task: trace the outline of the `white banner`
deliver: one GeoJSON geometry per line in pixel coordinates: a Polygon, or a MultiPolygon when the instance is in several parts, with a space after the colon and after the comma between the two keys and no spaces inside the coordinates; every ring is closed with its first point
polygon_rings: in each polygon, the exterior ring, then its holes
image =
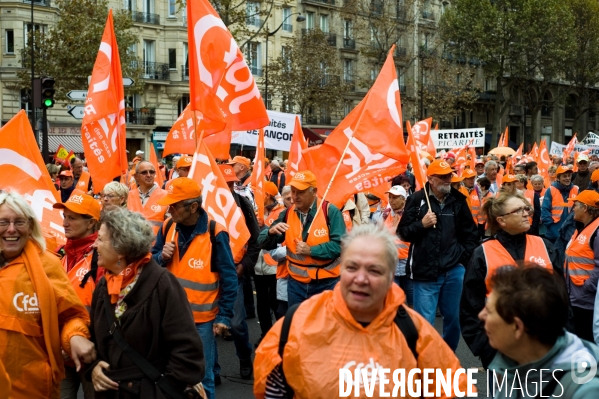
{"type": "Polygon", "coordinates": [[[470,129],[437,130],[431,130],[431,135],[437,150],[444,149],[449,149],[464,146],[472,142],[471,147],[484,147],[485,143],[485,128],[472,128],[470,129]]]}
{"type": "MultiPolygon", "coordinates": [[[[270,119],[270,124],[264,128],[265,138],[265,147],[272,150],[289,151],[294,131],[295,119],[296,115],[278,112],[268,110],[268,115],[270,119]]],[[[231,143],[235,144],[239,144],[256,147],[258,139],[258,130],[252,130],[248,131],[236,131],[232,132],[232,139],[231,143]]]]}
{"type": "MultiPolygon", "coordinates": [[[[550,155],[556,155],[561,157],[563,155],[563,151],[566,147],[566,145],[557,143],[552,141],[550,151],[550,155]]],[[[578,144],[575,147],[575,151],[580,152],[590,149],[589,155],[599,155],[599,146],[589,146],[578,144]]],[[[574,156],[574,154],[571,155],[574,156]]]]}
{"type": "Polygon", "coordinates": [[[582,142],[583,144],[591,146],[599,146],[599,135],[596,134],[590,131],[582,142]]]}

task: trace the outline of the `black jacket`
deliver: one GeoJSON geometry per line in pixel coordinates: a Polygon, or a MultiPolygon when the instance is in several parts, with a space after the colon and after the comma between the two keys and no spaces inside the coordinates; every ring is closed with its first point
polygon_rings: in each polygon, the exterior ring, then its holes
{"type": "MultiPolygon", "coordinates": [[[[459,264],[466,265],[473,251],[478,244],[478,231],[464,195],[453,188],[445,200],[443,210],[434,195],[429,197],[432,209],[437,216],[437,227],[424,228],[421,220],[428,211],[428,206],[422,189],[408,197],[403,215],[397,228],[397,233],[403,241],[411,243],[409,251],[407,266],[407,272],[414,281],[436,281],[440,274],[459,264]]],[[[429,190],[428,182],[424,189],[429,190]]]]}
{"type": "Polygon", "coordinates": [[[258,237],[260,234],[260,228],[252,205],[248,199],[234,192],[232,192],[234,198],[237,204],[240,208],[244,216],[246,225],[250,233],[250,237],[247,243],[247,250],[240,263],[243,265],[244,272],[246,276],[254,274],[254,269],[260,252],[260,248],[258,245],[258,237]]]}
{"type": "MultiPolygon", "coordinates": [[[[485,280],[487,276],[487,266],[482,245],[476,248],[466,269],[460,306],[460,324],[463,337],[473,354],[480,357],[482,364],[486,369],[497,351],[491,347],[484,329],[484,323],[477,317],[486,304],[486,289],[485,280]]],[[[511,235],[505,232],[501,231],[488,240],[497,239],[508,252],[514,260],[519,261],[524,259],[526,238],[526,234],[511,235]]],[[[558,254],[548,239],[543,239],[551,262],[556,273],[563,276],[563,271],[558,254]]]]}

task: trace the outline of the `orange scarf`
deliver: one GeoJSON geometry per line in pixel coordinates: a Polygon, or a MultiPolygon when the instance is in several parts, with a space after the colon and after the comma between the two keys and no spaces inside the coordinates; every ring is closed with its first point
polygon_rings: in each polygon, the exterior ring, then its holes
{"type": "Polygon", "coordinates": [[[60,337],[60,333],[58,321],[58,310],[54,291],[45,271],[40,258],[40,249],[33,241],[29,240],[26,244],[22,253],[26,269],[38,298],[38,304],[42,321],[43,335],[52,372],[53,380],[53,384],[59,384],[63,377],[63,358],[61,352],[60,337]]]}
{"type": "Polygon", "coordinates": [[[118,300],[120,293],[125,287],[131,283],[136,275],[139,268],[149,262],[152,257],[150,252],[145,257],[128,265],[122,272],[117,275],[115,275],[107,269],[105,275],[107,282],[108,293],[111,297],[111,303],[116,304],[118,300]]]}

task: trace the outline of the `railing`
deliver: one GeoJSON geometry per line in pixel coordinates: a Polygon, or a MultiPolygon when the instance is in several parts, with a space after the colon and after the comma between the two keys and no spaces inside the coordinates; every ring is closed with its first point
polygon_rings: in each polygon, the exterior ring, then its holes
{"type": "Polygon", "coordinates": [[[185,81],[189,80],[189,67],[184,65],[182,66],[181,67],[181,74],[182,78],[181,80],[185,81]]]}
{"type": "Polygon", "coordinates": [[[293,27],[292,24],[286,23],[284,23],[282,27],[283,31],[291,32],[293,31],[293,27]]]}
{"type": "Polygon", "coordinates": [[[422,18],[427,20],[431,20],[434,21],[435,19],[435,15],[433,12],[429,11],[422,11],[422,18]]]}
{"type": "MultiPolygon", "coordinates": [[[[164,63],[159,63],[153,62],[143,61],[139,63],[143,69],[143,78],[147,79],[162,80],[170,80],[170,69],[168,64],[164,63]]],[[[137,68],[138,66],[137,61],[131,61],[131,68],[137,68]]]]}
{"type": "Polygon", "coordinates": [[[259,27],[262,25],[262,21],[260,18],[253,16],[251,17],[247,17],[246,20],[247,25],[259,27]]]}
{"type": "Polygon", "coordinates": [[[303,3],[317,3],[331,5],[335,5],[335,0],[302,0],[303,3]]]}
{"type": "Polygon", "coordinates": [[[155,109],[151,108],[140,108],[136,109],[128,108],[125,111],[125,116],[127,124],[144,125],[154,125],[156,121],[155,114],[155,109]]]}
{"type": "Polygon", "coordinates": [[[407,54],[407,49],[404,47],[396,47],[395,52],[395,56],[398,57],[405,57],[407,54]]]}
{"type": "Polygon", "coordinates": [[[490,91],[487,91],[479,93],[479,100],[487,101],[491,101],[491,102],[495,101],[497,97],[497,93],[495,92],[490,91]]]}
{"type": "MultiPolygon", "coordinates": [[[[50,7],[51,5],[51,1],[49,0],[33,0],[34,5],[45,6],[50,7]]],[[[23,0],[23,3],[29,4],[33,1],[29,0],[23,0]]]]}
{"type": "Polygon", "coordinates": [[[253,75],[261,77],[262,75],[262,69],[256,68],[258,67],[250,66],[248,67],[250,68],[252,75],[253,75]]]}
{"type": "Polygon", "coordinates": [[[134,22],[152,24],[156,25],[160,25],[160,15],[136,11],[129,11],[134,22]]]}
{"type": "Polygon", "coordinates": [[[350,38],[343,38],[343,47],[346,49],[355,49],[355,40],[350,38]]]}

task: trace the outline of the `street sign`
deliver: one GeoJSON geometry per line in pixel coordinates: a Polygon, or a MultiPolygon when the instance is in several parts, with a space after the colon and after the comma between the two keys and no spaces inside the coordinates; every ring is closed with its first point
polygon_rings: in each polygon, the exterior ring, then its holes
{"type": "Polygon", "coordinates": [[[72,100],[77,101],[83,101],[86,99],[87,95],[87,90],[72,90],[67,93],[67,97],[72,100]]]}
{"type": "MultiPolygon", "coordinates": [[[[123,79],[123,86],[125,87],[129,87],[133,85],[135,83],[133,79],[126,77],[124,78],[123,79]]],[[[91,80],[91,76],[88,76],[88,85],[90,84],[91,80]]]]}
{"type": "Polygon", "coordinates": [[[71,106],[71,107],[68,111],[69,114],[76,119],[80,119],[79,120],[83,119],[84,115],[84,105],[77,105],[75,106],[71,106]]]}

